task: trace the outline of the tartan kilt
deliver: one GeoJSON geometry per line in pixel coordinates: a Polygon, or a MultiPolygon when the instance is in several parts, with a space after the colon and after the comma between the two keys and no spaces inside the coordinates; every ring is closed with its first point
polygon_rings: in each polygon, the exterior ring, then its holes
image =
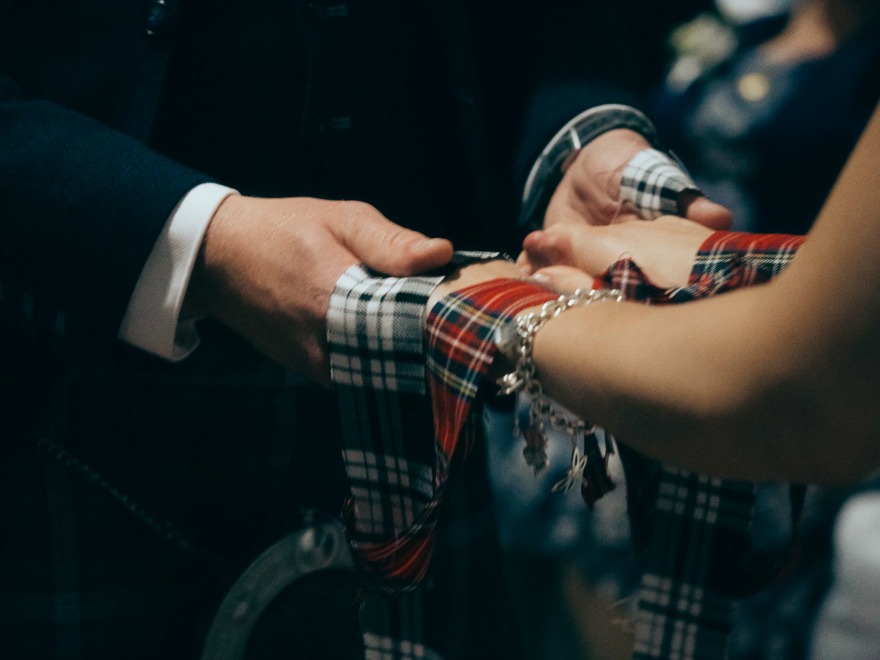
{"type": "MultiPolygon", "coordinates": [[[[0,482],[0,658],[72,658],[200,658],[205,635],[220,601],[244,569],[268,546],[312,520],[338,517],[349,489],[340,459],[339,406],[335,396],[266,364],[220,328],[206,328],[204,345],[186,362],[172,366],[124,347],[98,367],[61,369],[40,404],[37,423],[13,423],[14,436],[3,441],[0,482]]],[[[373,598],[364,603],[355,596],[359,582],[352,572],[321,571],[295,583],[270,609],[259,640],[250,644],[248,657],[364,657],[364,640],[382,650],[394,640],[394,657],[409,657],[401,648],[424,649],[426,657],[517,656],[519,647],[514,619],[501,574],[497,538],[482,458],[472,455],[444,522],[455,534],[442,533],[432,572],[423,589],[400,600],[373,598]]]]}

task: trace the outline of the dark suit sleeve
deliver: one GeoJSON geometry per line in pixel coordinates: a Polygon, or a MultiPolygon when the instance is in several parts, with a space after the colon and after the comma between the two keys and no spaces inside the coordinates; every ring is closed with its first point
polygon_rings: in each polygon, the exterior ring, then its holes
{"type": "MultiPolygon", "coordinates": [[[[177,203],[193,186],[211,179],[157,154],[135,139],[113,130],[96,121],[46,101],[21,99],[14,83],[0,75],[0,282],[3,286],[0,305],[16,307],[22,305],[63,312],[69,324],[84,326],[101,338],[112,342],[141,269],[158,235],[177,203]]],[[[3,309],[8,317],[17,310],[3,309]]]]}

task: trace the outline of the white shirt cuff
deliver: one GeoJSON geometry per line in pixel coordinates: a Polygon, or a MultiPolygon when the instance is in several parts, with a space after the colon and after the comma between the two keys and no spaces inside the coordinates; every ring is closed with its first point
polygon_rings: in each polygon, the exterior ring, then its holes
{"type": "Polygon", "coordinates": [[[158,238],[137,282],[118,333],[119,339],[168,360],[179,361],[189,355],[198,345],[199,336],[195,326],[196,317],[182,318],[181,309],[190,278],[206,229],[221,202],[238,191],[213,183],[204,183],[195,187],[186,194],[171,214],[158,238]]]}

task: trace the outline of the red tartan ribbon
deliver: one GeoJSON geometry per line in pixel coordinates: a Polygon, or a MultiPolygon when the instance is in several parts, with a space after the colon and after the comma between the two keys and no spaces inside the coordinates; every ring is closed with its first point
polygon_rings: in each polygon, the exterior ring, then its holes
{"type": "Polygon", "coordinates": [[[468,435],[468,420],[473,403],[495,356],[496,348],[494,341],[495,329],[524,309],[541,304],[556,297],[555,293],[533,283],[508,279],[497,279],[460,290],[437,303],[428,316],[425,332],[427,342],[428,390],[432,401],[434,442],[438,455],[438,469],[435,475],[435,497],[414,526],[397,538],[381,544],[359,546],[360,558],[370,573],[380,578],[384,590],[392,592],[414,587],[423,580],[430,563],[435,540],[434,531],[439,508],[442,501],[452,456],[468,435]]]}
{"type": "Polygon", "coordinates": [[[496,328],[513,318],[522,310],[542,304],[557,297],[556,293],[531,282],[507,279],[496,279],[465,288],[441,301],[429,314],[426,329],[428,346],[429,388],[431,393],[434,412],[434,432],[438,445],[447,458],[451,458],[476,393],[494,359],[496,350],[494,339],[496,328]]]}

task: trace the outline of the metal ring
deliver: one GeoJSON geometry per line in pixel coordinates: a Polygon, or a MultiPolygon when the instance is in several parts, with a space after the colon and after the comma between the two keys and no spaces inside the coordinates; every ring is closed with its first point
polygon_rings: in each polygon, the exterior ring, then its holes
{"type": "Polygon", "coordinates": [[[202,660],[241,660],[244,656],[251,633],[259,618],[275,598],[296,580],[315,571],[332,568],[355,570],[348,542],[341,524],[328,522],[310,526],[288,535],[269,547],[246,569],[232,586],[218,608],[208,632],[202,654],[202,660]]]}

